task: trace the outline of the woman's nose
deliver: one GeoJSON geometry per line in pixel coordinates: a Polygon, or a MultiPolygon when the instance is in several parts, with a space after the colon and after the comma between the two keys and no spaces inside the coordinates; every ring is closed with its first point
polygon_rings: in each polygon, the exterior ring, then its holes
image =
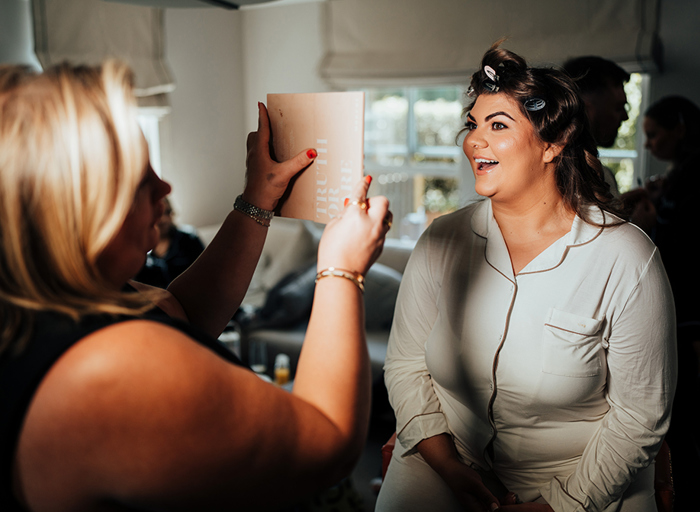
{"type": "Polygon", "coordinates": [[[485,140],[477,134],[473,132],[471,132],[466,136],[464,144],[466,149],[467,145],[474,149],[481,149],[487,146],[487,144],[485,140]]]}
{"type": "Polygon", "coordinates": [[[157,177],[157,183],[154,189],[154,195],[156,200],[160,200],[171,192],[172,188],[170,184],[159,177],[157,177]]]}

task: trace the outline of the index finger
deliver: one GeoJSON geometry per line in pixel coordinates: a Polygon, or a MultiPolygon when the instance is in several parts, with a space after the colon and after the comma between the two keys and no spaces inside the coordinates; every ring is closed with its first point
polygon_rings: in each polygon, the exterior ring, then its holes
{"type": "Polygon", "coordinates": [[[352,192],[346,200],[345,204],[346,206],[352,202],[361,203],[365,202],[370,183],[371,183],[371,176],[366,176],[356,184],[352,192]]]}

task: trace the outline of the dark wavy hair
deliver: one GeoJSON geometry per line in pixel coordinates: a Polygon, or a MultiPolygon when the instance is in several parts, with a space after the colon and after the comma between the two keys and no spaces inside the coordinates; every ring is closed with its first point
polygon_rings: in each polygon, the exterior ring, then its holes
{"type": "Polygon", "coordinates": [[[517,102],[523,115],[530,121],[538,138],[543,142],[564,147],[554,161],[557,187],[568,207],[584,220],[593,224],[588,213],[589,206],[596,206],[605,211],[622,216],[621,205],[612,195],[604,177],[602,165],[598,159],[597,146],[588,128],[584,104],[577,87],[568,74],[558,69],[528,67],[525,59],[510,51],[500,48],[501,41],[497,41],[483,56],[480,69],[472,75],[468,95],[472,100],[465,110],[465,113],[471,110],[480,95],[504,93],[517,102]],[[528,110],[524,105],[529,100],[533,101],[544,100],[544,107],[538,110],[528,110]],[[496,71],[496,80],[491,79],[485,70],[487,65],[496,71]]]}

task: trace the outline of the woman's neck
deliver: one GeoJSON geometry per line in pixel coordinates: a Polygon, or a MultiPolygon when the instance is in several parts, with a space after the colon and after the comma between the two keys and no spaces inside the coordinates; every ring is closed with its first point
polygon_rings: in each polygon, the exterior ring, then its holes
{"type": "Polygon", "coordinates": [[[492,202],[493,213],[501,231],[510,255],[515,276],[531,261],[552,244],[571,230],[575,214],[565,203],[562,197],[557,192],[527,203],[521,201],[517,204],[500,204],[496,202],[492,202]]]}

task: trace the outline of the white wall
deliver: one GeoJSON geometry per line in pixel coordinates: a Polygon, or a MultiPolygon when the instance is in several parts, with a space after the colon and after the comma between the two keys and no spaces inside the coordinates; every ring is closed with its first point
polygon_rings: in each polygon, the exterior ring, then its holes
{"type": "Polygon", "coordinates": [[[178,215],[175,221],[200,226],[221,222],[231,210],[234,199],[243,190],[245,169],[244,86],[242,73],[241,12],[216,8],[196,9],[166,9],[166,55],[176,81],[176,89],[171,95],[172,112],[161,122],[161,138],[163,177],[173,185],[172,199],[178,215]]]}
{"type": "Polygon", "coordinates": [[[283,6],[269,6],[241,11],[244,55],[244,72],[246,103],[246,121],[248,130],[255,130],[257,123],[257,101],[266,102],[266,93],[293,93],[324,92],[332,90],[319,76],[318,69],[324,50],[321,14],[321,3],[304,3],[283,6]]]}
{"type": "MultiPolygon", "coordinates": [[[[245,140],[247,133],[257,127],[256,102],[265,100],[266,94],[272,92],[317,92],[329,90],[329,86],[317,75],[324,50],[323,3],[301,3],[238,11],[214,8],[192,9],[168,9],[166,13],[166,50],[178,87],[171,96],[172,112],[163,122],[163,174],[173,185],[173,200],[179,213],[178,220],[199,226],[220,222],[230,210],[233,199],[244,188],[245,140]]],[[[700,3],[696,0],[662,0],[660,33],[665,49],[665,70],[651,79],[651,102],[669,94],[683,94],[700,105],[700,47],[696,23],[700,16],[700,3]]],[[[0,63],[8,53],[26,52],[26,46],[11,45],[27,31],[10,19],[28,11],[28,0],[0,0],[0,63]]],[[[652,171],[657,172],[665,167],[657,162],[652,171]]]]}
{"type": "MultiPolygon", "coordinates": [[[[266,8],[243,12],[244,55],[247,104],[246,117],[249,129],[254,129],[255,101],[263,100],[266,92],[307,92],[328,90],[328,85],[322,81],[316,72],[323,56],[324,47],[323,30],[323,5],[315,3],[266,8]]],[[[650,104],[666,95],[673,94],[685,95],[700,106],[700,43],[696,26],[700,16],[700,2],[696,0],[661,0],[660,35],[664,45],[664,71],[653,76],[651,81],[650,104]]],[[[650,164],[648,174],[662,172],[667,164],[656,161],[649,155],[647,159],[650,164]]],[[[469,187],[473,179],[470,172],[465,172],[465,187],[469,187]]]]}

